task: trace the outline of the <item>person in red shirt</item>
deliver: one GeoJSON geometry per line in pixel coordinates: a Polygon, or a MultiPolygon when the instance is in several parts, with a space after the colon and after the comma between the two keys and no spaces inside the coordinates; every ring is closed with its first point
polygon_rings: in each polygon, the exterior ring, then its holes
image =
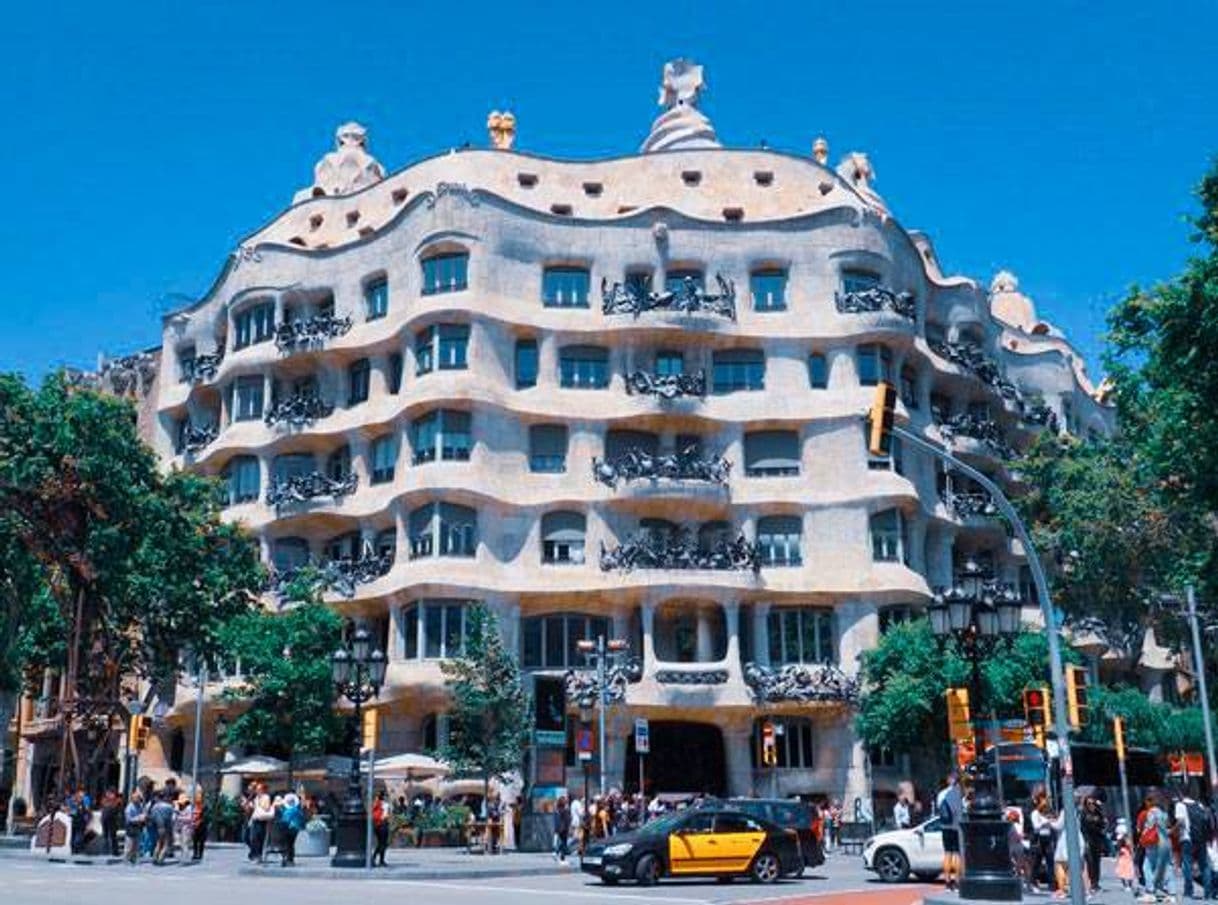
{"type": "Polygon", "coordinates": [[[372,810],[372,817],[375,845],[371,862],[372,866],[378,866],[387,867],[385,856],[389,840],[389,811],[386,792],[382,789],[377,793],[372,810]]]}

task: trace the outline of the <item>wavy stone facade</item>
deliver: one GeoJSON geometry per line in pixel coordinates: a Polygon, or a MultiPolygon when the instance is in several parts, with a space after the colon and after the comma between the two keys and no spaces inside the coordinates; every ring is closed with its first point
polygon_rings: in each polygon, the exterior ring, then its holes
{"type": "MultiPolygon", "coordinates": [[[[887,462],[868,458],[861,419],[881,373],[902,386],[900,419],[1011,484],[1018,467],[1004,457],[1050,425],[1082,434],[1109,431],[1112,421],[1067,342],[1029,312],[1006,321],[1013,279],[987,292],[972,280],[941,275],[929,240],[900,226],[867,182],[875,175],[851,154],[838,173],[816,158],[701,143],[604,161],[563,162],[503,149],[454,151],[422,161],[344,195],[315,191],[243,242],[203,301],[165,319],[155,445],[167,463],[229,478],[229,517],[247,524],[281,574],[305,561],[332,562],[345,577],[327,596],[341,613],[374,626],[390,657],[380,751],[410,751],[432,741],[445,700],[438,659],[460,645],[462,608],[475,599],[491,607],[528,673],[561,676],[575,666],[574,638],[599,631],[628,639],[641,665],[609,715],[608,782],[634,787],[633,717],[652,719],[651,789],[824,795],[849,800],[894,785],[899,772],[875,752],[873,772],[850,728],[859,656],[889,623],[919,610],[966,556],[982,560],[999,580],[1021,584],[1021,552],[969,491],[911,449],[887,462]],[[693,304],[622,312],[601,297],[605,292],[734,294],[734,314],[693,304]],[[780,769],[768,772],[755,763],[757,719],[765,713],[785,726],[780,769]],[[643,371],[683,392],[633,392],[628,378],[643,371]]],[[[559,756],[533,755],[538,783],[559,756]]],[[[175,712],[189,718],[188,692],[175,712]]]]}

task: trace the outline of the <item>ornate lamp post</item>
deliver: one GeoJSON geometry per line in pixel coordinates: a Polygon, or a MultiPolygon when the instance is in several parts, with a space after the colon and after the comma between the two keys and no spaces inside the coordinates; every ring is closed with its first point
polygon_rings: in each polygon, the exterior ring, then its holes
{"type": "MultiPolygon", "coordinates": [[[[970,556],[956,576],[956,584],[937,593],[928,611],[933,632],[940,638],[954,637],[964,649],[972,667],[970,698],[974,714],[982,713],[980,663],[982,648],[997,638],[1015,634],[1020,628],[1021,601],[1013,588],[997,582],[970,556]]],[[[979,770],[975,777],[973,802],[962,822],[964,874],[960,882],[960,899],[1021,901],[1021,883],[1011,864],[1007,846],[1008,827],[1003,815],[1000,794],[995,795],[994,778],[988,770],[979,770]]],[[[982,756],[980,732],[974,735],[974,749],[978,758],[982,756]]],[[[995,757],[995,774],[1000,769],[995,757]]]]}
{"type": "Polygon", "coordinates": [[[597,741],[599,760],[599,789],[602,796],[606,794],[606,713],[608,704],[607,671],[610,665],[609,661],[626,654],[630,645],[623,639],[606,639],[604,635],[599,635],[596,640],[578,640],[577,648],[593,665],[596,670],[597,693],[599,706],[599,735],[597,741]]]}
{"type": "Polygon", "coordinates": [[[337,819],[336,850],[331,862],[332,867],[364,868],[366,858],[366,812],[361,790],[360,776],[362,705],[378,695],[385,678],[387,663],[384,651],[373,649],[368,631],[362,627],[356,630],[346,648],[335,651],[331,658],[332,675],[338,694],[354,704],[351,763],[346,800],[337,819]]]}

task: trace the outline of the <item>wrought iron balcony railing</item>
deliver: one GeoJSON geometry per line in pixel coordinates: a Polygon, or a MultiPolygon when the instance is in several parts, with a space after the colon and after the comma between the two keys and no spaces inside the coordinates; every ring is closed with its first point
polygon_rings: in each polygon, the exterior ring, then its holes
{"type": "Polygon", "coordinates": [[[334,591],[348,598],[353,597],[358,585],[373,582],[389,572],[394,562],[393,553],[380,553],[367,549],[358,557],[332,560],[319,566],[311,561],[307,564],[283,570],[270,569],[268,585],[270,591],[281,598],[286,595],[288,587],[309,569],[316,574],[318,583],[323,590],[334,591]]]}
{"type": "Polygon", "coordinates": [[[957,492],[947,488],[941,495],[942,502],[959,518],[964,519],[976,516],[997,517],[999,513],[997,508],[988,494],[983,492],[957,492]]]}
{"type": "Polygon", "coordinates": [[[218,428],[213,424],[207,424],[199,426],[189,422],[182,426],[180,438],[181,451],[192,453],[199,452],[215,440],[218,435],[218,428]]]}
{"type": "Polygon", "coordinates": [[[989,417],[967,412],[963,412],[952,416],[939,423],[938,427],[944,439],[950,443],[957,437],[967,437],[985,443],[999,458],[1010,459],[1017,457],[1017,452],[1008,444],[1000,426],[989,417]]]}
{"type": "Polygon", "coordinates": [[[319,471],[315,471],[307,474],[293,475],[284,479],[272,479],[265,494],[265,500],[268,505],[277,507],[294,503],[298,503],[325,496],[337,499],[352,493],[357,489],[358,476],[353,473],[348,474],[344,477],[335,479],[319,471]]]}
{"type": "Polygon", "coordinates": [[[779,702],[835,702],[850,703],[857,700],[860,692],[859,680],[843,672],[838,666],[831,664],[791,664],[775,668],[750,662],[744,665],[743,676],[753,696],[758,703],[779,702]]]}
{"type": "Polygon", "coordinates": [[[707,395],[707,380],[705,372],[701,370],[692,374],[656,375],[640,369],[625,375],[625,386],[628,394],[653,395],[661,399],[669,400],[683,396],[701,398],[707,395]]]}
{"type": "Polygon", "coordinates": [[[603,571],[616,571],[629,572],[636,569],[748,571],[759,573],[762,563],[758,547],[740,534],[735,540],[722,540],[707,546],[700,545],[685,528],[669,533],[641,531],[611,550],[601,543],[600,566],[603,571]]]}
{"type": "Polygon", "coordinates": [[[183,361],[182,366],[181,383],[205,383],[213,381],[223,360],[223,351],[212,354],[202,354],[183,361]]]}
{"type": "Polygon", "coordinates": [[[890,311],[902,317],[912,321],[916,319],[916,299],[913,293],[905,291],[899,293],[889,288],[881,286],[874,286],[869,288],[835,293],[836,308],[841,313],[866,313],[890,311]]]}
{"type": "Polygon", "coordinates": [[[1005,398],[1022,402],[1022,394],[1016,386],[1004,376],[998,364],[993,360],[976,344],[967,342],[951,342],[935,340],[928,340],[928,345],[931,350],[944,359],[971,373],[984,383],[994,388],[1005,398]]]}
{"type": "Polygon", "coordinates": [[[319,314],[305,319],[283,322],[277,326],[275,334],[275,343],[280,352],[290,352],[310,348],[320,348],[328,339],[340,336],[348,332],[352,326],[352,319],[348,317],[337,317],[332,314],[319,314]]]}
{"type": "Polygon", "coordinates": [[[268,427],[278,423],[286,423],[294,427],[303,427],[328,416],[334,411],[334,406],[324,401],[319,395],[312,393],[296,394],[276,402],[269,407],[264,415],[264,422],[268,427]]]}
{"type": "Polygon", "coordinates": [[[654,483],[660,480],[679,481],[699,481],[722,485],[727,485],[732,463],[720,456],[701,456],[696,447],[691,446],[677,453],[665,455],[653,455],[635,446],[611,460],[594,458],[592,462],[592,470],[594,479],[615,490],[619,481],[648,480],[654,483]]]}
{"type": "MultiPolygon", "coordinates": [[[[606,699],[610,703],[619,703],[625,700],[627,685],[639,682],[643,674],[642,660],[637,657],[629,657],[620,662],[609,665],[606,671],[605,688],[606,699]]],[[[599,690],[596,671],[589,669],[569,669],[564,676],[567,700],[576,702],[581,707],[589,709],[594,707],[599,699],[599,690]]]]}
{"type": "Polygon", "coordinates": [[[709,292],[692,277],[685,277],[677,289],[658,292],[645,290],[638,286],[616,282],[610,285],[607,279],[602,281],[602,310],[605,315],[630,314],[636,317],[647,311],[671,311],[687,314],[707,313],[725,317],[734,321],[736,317],[734,283],[717,274],[715,278],[719,293],[709,292]]]}

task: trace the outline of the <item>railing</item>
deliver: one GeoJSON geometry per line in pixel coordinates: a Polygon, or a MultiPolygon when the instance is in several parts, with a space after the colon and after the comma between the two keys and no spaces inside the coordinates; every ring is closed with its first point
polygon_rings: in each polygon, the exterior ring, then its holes
{"type": "Polygon", "coordinates": [[[869,288],[835,293],[836,308],[841,313],[867,313],[890,311],[902,317],[912,321],[916,319],[916,298],[912,292],[897,292],[884,286],[874,286],[869,288]]]}
{"type": "Polygon", "coordinates": [[[321,472],[315,471],[307,474],[293,475],[285,479],[272,479],[265,494],[266,504],[276,507],[306,501],[324,496],[332,497],[336,499],[354,493],[357,487],[358,477],[352,472],[341,478],[332,478],[321,472]]]}
{"type": "Polygon", "coordinates": [[[303,427],[328,416],[334,411],[334,405],[325,402],[318,394],[306,393],[295,395],[275,403],[269,407],[264,416],[264,422],[268,427],[278,423],[285,422],[294,427],[303,427]]]}
{"type": "Polygon", "coordinates": [[[953,364],[971,373],[983,382],[997,390],[1005,398],[1016,400],[1022,404],[1023,395],[1016,386],[1003,375],[999,365],[993,360],[976,344],[965,342],[951,342],[935,340],[928,340],[928,347],[938,355],[953,364]]]}
{"type": "Polygon", "coordinates": [[[700,370],[692,374],[656,375],[642,370],[626,373],[624,383],[628,394],[653,395],[665,401],[684,396],[700,398],[707,396],[707,379],[705,371],[700,370]]]}
{"type": "Polygon", "coordinates": [[[612,460],[592,458],[592,471],[594,479],[615,490],[619,481],[648,480],[654,483],[660,480],[681,481],[699,481],[722,485],[727,485],[732,463],[720,456],[706,457],[699,455],[696,447],[691,446],[678,453],[666,455],[653,455],[635,446],[612,460]]]}
{"type": "Polygon", "coordinates": [[[340,336],[348,332],[352,326],[352,319],[348,317],[337,317],[332,314],[318,314],[306,319],[283,322],[277,326],[274,339],[276,346],[280,352],[289,352],[307,348],[319,348],[325,344],[326,340],[340,336]]]}
{"type": "Polygon", "coordinates": [[[348,598],[353,597],[358,585],[372,582],[389,573],[395,559],[392,553],[378,553],[367,549],[358,557],[333,560],[319,566],[310,561],[308,564],[283,570],[270,569],[268,585],[270,591],[281,598],[286,595],[288,587],[307,571],[315,572],[318,583],[323,590],[335,591],[348,598]]]}
{"type": "Polygon", "coordinates": [[[666,533],[643,530],[611,550],[601,543],[600,566],[603,571],[616,571],[629,572],[635,569],[749,571],[759,573],[762,563],[757,545],[740,535],[734,540],[723,540],[704,547],[691,537],[687,529],[666,533]]]}
{"type": "Polygon", "coordinates": [[[203,354],[195,356],[182,362],[182,373],[180,382],[187,383],[204,383],[213,381],[223,360],[223,351],[212,354],[203,354]]]}
{"type": "Polygon", "coordinates": [[[951,416],[937,425],[944,440],[950,443],[958,436],[977,440],[985,444],[998,456],[1005,459],[1016,458],[1017,452],[1007,442],[1000,426],[989,417],[966,412],[951,416]]]}
{"type": "Polygon", "coordinates": [[[180,441],[181,449],[186,452],[194,453],[199,452],[215,440],[218,435],[218,428],[212,424],[198,426],[188,422],[183,426],[180,441]]]}
{"type": "Polygon", "coordinates": [[[725,317],[734,321],[736,317],[734,283],[717,274],[715,278],[719,289],[718,293],[710,293],[692,277],[685,277],[677,289],[658,292],[644,290],[638,286],[616,282],[610,285],[607,279],[602,281],[602,310],[604,315],[630,314],[636,317],[647,311],[670,311],[687,314],[707,313],[725,317]]]}
{"type": "MultiPolygon", "coordinates": [[[[637,657],[629,657],[623,661],[609,665],[606,670],[605,685],[605,698],[610,703],[619,703],[625,700],[627,684],[637,683],[642,679],[643,673],[642,661],[637,657]]],[[[596,671],[589,669],[569,669],[564,676],[567,700],[576,702],[581,707],[589,709],[595,707],[599,699],[597,677],[596,671]]]]}
{"type": "Polygon", "coordinates": [[[750,662],[744,665],[743,677],[756,701],[760,703],[777,702],[834,702],[851,703],[857,701],[860,691],[859,679],[846,674],[834,664],[790,664],[776,668],[750,662]]]}
{"type": "Polygon", "coordinates": [[[983,492],[957,492],[947,489],[941,495],[942,502],[959,518],[964,519],[976,516],[995,517],[999,514],[997,509],[989,495],[983,492]]]}

